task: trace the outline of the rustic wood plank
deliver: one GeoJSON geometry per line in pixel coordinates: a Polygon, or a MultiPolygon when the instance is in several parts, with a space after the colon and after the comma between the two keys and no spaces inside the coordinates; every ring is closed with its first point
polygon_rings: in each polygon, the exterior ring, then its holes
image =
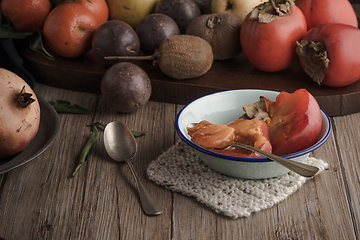
{"type": "MultiPolygon", "coordinates": [[[[158,239],[168,239],[170,235],[171,223],[169,220],[171,215],[171,193],[164,190],[149,180],[146,175],[146,170],[149,163],[164,151],[165,151],[168,143],[166,138],[161,137],[158,131],[165,131],[168,127],[173,134],[173,126],[169,127],[167,122],[173,122],[174,116],[174,112],[168,104],[158,104],[150,101],[147,106],[132,114],[120,114],[111,111],[107,113],[100,111],[97,115],[96,121],[105,122],[109,122],[115,120],[120,120],[137,131],[147,131],[146,135],[137,139],[138,147],[138,152],[132,161],[137,172],[141,180],[150,193],[159,203],[164,208],[164,213],[157,217],[147,217],[141,210],[135,183],[132,175],[129,169],[122,167],[123,179],[126,175],[127,180],[121,184],[118,191],[128,198],[131,196],[132,200],[130,201],[126,200],[121,208],[132,214],[136,210],[136,215],[131,218],[129,216],[119,217],[119,224],[129,222],[128,218],[137,220],[130,224],[136,224],[129,229],[126,224],[119,229],[124,229],[121,233],[121,239],[149,239],[153,238],[158,239]],[[125,188],[130,185],[130,191],[125,188]],[[169,109],[167,115],[165,109],[169,109]],[[132,206],[126,206],[132,202],[132,206]],[[168,117],[172,121],[167,121],[168,117]]],[[[106,104],[100,99],[99,109],[107,109],[106,104]]],[[[101,151],[104,151],[103,147],[101,151]]]]}
{"type": "Polygon", "coordinates": [[[174,235],[175,239],[197,239],[202,236],[205,239],[288,239],[356,239],[354,230],[350,219],[352,214],[347,202],[346,194],[341,173],[336,170],[339,165],[338,154],[335,144],[334,135],[320,148],[314,152],[312,156],[322,159],[329,163],[330,169],[313,179],[308,181],[304,186],[286,200],[267,210],[256,213],[249,217],[236,220],[229,219],[218,215],[195,201],[195,199],[188,199],[178,194],[174,194],[174,235]],[[177,209],[186,204],[186,209],[177,209]],[[181,230],[185,228],[189,230],[185,232],[181,230]],[[204,235],[198,236],[201,231],[204,235]],[[195,224],[201,221],[201,224],[195,224]],[[254,227],[255,224],[260,227],[254,227]]]}
{"type": "MultiPolygon", "coordinates": [[[[161,218],[152,218],[144,215],[141,209],[136,188],[136,184],[131,173],[125,164],[117,164],[107,156],[101,143],[97,143],[88,158],[87,162],[75,177],[69,177],[76,165],[77,157],[89,134],[89,130],[85,125],[98,121],[105,122],[117,119],[135,126],[156,129],[160,129],[165,121],[164,114],[160,115],[164,118],[160,122],[150,121],[156,126],[144,125],[143,121],[152,117],[155,111],[164,111],[165,105],[160,106],[154,103],[155,109],[150,106],[137,113],[120,115],[114,112],[107,114],[97,109],[107,109],[101,102],[97,105],[98,96],[93,94],[81,94],[71,91],[58,91],[54,88],[45,88],[45,92],[41,92],[41,84],[38,90],[44,98],[50,100],[63,99],[86,107],[94,112],[92,115],[73,115],[61,114],[61,131],[56,141],[41,157],[41,161],[48,161],[43,164],[39,164],[40,157],[29,164],[10,172],[7,176],[12,179],[18,175],[23,176],[12,183],[25,193],[10,191],[6,184],[1,188],[13,195],[7,197],[9,205],[12,201],[17,201],[24,209],[8,209],[2,216],[0,222],[8,222],[10,226],[3,236],[21,237],[23,233],[31,233],[33,239],[90,239],[94,238],[117,239],[120,235],[122,239],[130,239],[135,236],[139,239],[149,239],[153,237],[157,239],[167,239],[170,234],[170,224],[168,220],[171,213],[171,201],[165,201],[172,198],[170,193],[155,194],[161,189],[146,178],[145,171],[148,163],[165,149],[155,149],[158,151],[150,151],[156,144],[150,133],[144,137],[137,139],[139,146],[139,153],[134,159],[134,166],[145,186],[158,200],[165,210],[161,218]],[[25,224],[26,219],[33,219],[34,225],[26,224],[26,227],[19,231],[20,224],[25,224]],[[27,184],[39,188],[34,190],[25,188],[27,184]],[[154,226],[164,226],[164,232],[154,226]],[[8,221],[9,216],[14,216],[12,221],[8,221]],[[32,201],[26,198],[20,196],[28,196],[32,201]],[[136,116],[144,116],[143,119],[136,116]]],[[[169,115],[173,121],[175,113],[170,110],[169,115]]],[[[143,131],[147,129],[136,129],[143,131]]],[[[173,131],[173,127],[168,130],[173,131]]]]}
{"type": "Polygon", "coordinates": [[[254,214],[249,217],[235,220],[219,215],[193,198],[169,191],[149,180],[146,174],[147,165],[179,140],[175,132],[174,123],[177,113],[184,106],[152,101],[137,112],[129,114],[120,114],[110,110],[100,95],[58,89],[38,83],[35,89],[38,94],[47,100],[63,99],[90,109],[92,114],[84,115],[60,114],[61,129],[57,138],[45,153],[28,163],[0,176],[0,236],[6,239],[44,239],[235,239],[358,239],[359,225],[359,133],[357,126],[360,121],[360,114],[333,118],[334,131],[329,140],[320,148],[314,152],[312,156],[328,161],[330,169],[317,176],[284,201],[269,209],[254,214]],[[97,121],[106,123],[114,120],[122,121],[135,131],[148,131],[145,136],[136,139],[139,149],[138,153],[132,161],[141,180],[152,196],[157,200],[164,210],[160,216],[150,217],[144,214],[141,209],[135,181],[127,165],[115,162],[108,157],[101,141],[95,144],[84,165],[75,177],[70,176],[77,163],[77,157],[89,134],[89,129],[86,125],[97,121]]]}
{"type": "MultiPolygon", "coordinates": [[[[71,164],[71,168],[74,169],[74,161],[68,161],[68,159],[78,155],[79,150],[73,147],[75,142],[81,143],[86,130],[73,131],[70,139],[70,135],[66,134],[66,130],[75,126],[90,122],[92,117],[91,115],[83,115],[75,118],[65,115],[60,115],[61,131],[51,147],[41,156],[27,164],[12,171],[7,174],[7,179],[14,179],[14,181],[6,181],[4,188],[16,189],[16,191],[7,190],[10,195],[6,198],[9,202],[4,205],[16,202],[18,207],[7,208],[5,205],[4,219],[0,220],[3,224],[8,222],[9,226],[5,226],[4,230],[14,239],[20,239],[24,236],[29,236],[29,238],[38,239],[49,235],[49,233],[57,233],[57,228],[53,226],[58,222],[52,222],[52,217],[62,216],[60,210],[58,213],[59,203],[71,201],[71,195],[67,195],[72,188],[67,188],[63,195],[61,193],[64,182],[66,183],[71,172],[64,171],[63,164],[71,164]],[[28,224],[30,220],[34,225],[28,224]],[[61,196],[60,202],[56,201],[61,196]]],[[[58,97],[55,99],[66,99],[74,103],[80,104],[89,109],[96,104],[96,98],[83,104],[82,99],[75,100],[78,96],[83,97],[86,95],[78,95],[70,96],[69,92],[59,91],[55,89],[41,92],[41,88],[34,90],[41,96],[48,100],[55,100],[50,97],[58,97]]]]}
{"type": "Polygon", "coordinates": [[[351,217],[352,223],[356,233],[356,237],[359,238],[360,224],[360,200],[359,202],[360,196],[359,190],[360,186],[360,158],[359,160],[360,154],[360,129],[359,131],[360,114],[353,114],[345,116],[342,117],[334,118],[335,130],[336,137],[340,155],[340,163],[338,167],[339,171],[343,172],[344,176],[343,178],[344,184],[344,188],[348,195],[348,203],[352,213],[351,217]]]}
{"type": "MultiPolygon", "coordinates": [[[[167,107],[172,108],[166,103],[158,104],[150,101],[147,106],[132,114],[119,114],[113,111],[99,112],[95,121],[108,122],[115,120],[123,121],[127,125],[132,127],[134,131],[147,131],[146,135],[137,139],[138,148],[138,152],[132,161],[141,181],[149,192],[158,202],[163,207],[164,211],[159,217],[149,217],[145,216],[141,209],[134,179],[129,169],[125,165],[122,167],[123,179],[126,175],[126,182],[121,184],[124,189],[119,191],[126,195],[135,196],[131,201],[134,206],[125,206],[130,203],[127,199],[124,203],[123,209],[129,208],[128,212],[132,215],[135,210],[137,214],[134,218],[138,220],[130,224],[137,224],[133,227],[133,232],[129,232],[125,224],[121,239],[149,239],[153,238],[158,239],[166,239],[170,236],[171,222],[169,221],[171,214],[171,192],[164,192],[162,188],[156,185],[147,178],[146,171],[148,164],[165,150],[166,144],[166,138],[161,137],[158,131],[165,131],[166,119],[170,117],[173,122],[174,111],[169,110],[169,114],[164,114],[167,107]],[[131,187],[129,192],[126,188],[130,183],[131,187]]],[[[107,109],[106,104],[100,99],[99,109],[107,109]]],[[[120,216],[119,222],[127,223],[127,217],[124,218],[120,216]]],[[[173,131],[173,126],[170,131],[173,131]]]]}
{"type": "MultiPolygon", "coordinates": [[[[139,112],[131,114],[119,114],[113,111],[108,111],[105,103],[100,99],[97,113],[95,117],[94,122],[98,121],[106,123],[115,120],[123,121],[126,125],[131,126],[137,131],[150,131],[144,136],[137,139],[138,147],[138,152],[132,161],[140,179],[153,197],[158,200],[160,205],[166,210],[161,216],[155,218],[146,216],[141,209],[135,181],[129,168],[124,164],[116,164],[107,156],[102,143],[97,145],[93,154],[98,156],[91,163],[95,165],[88,168],[94,172],[90,175],[96,176],[103,175],[102,179],[112,179],[115,181],[102,187],[108,190],[106,194],[112,195],[117,200],[112,203],[108,203],[110,208],[106,211],[97,211],[93,226],[95,227],[96,223],[95,219],[100,220],[102,215],[107,214],[113,215],[114,220],[110,225],[116,230],[114,235],[118,235],[120,239],[150,239],[154,237],[157,239],[167,239],[170,234],[170,223],[168,219],[172,211],[166,211],[172,203],[165,200],[170,198],[171,193],[167,193],[169,197],[164,197],[165,192],[161,194],[162,198],[156,196],[160,188],[148,180],[146,176],[146,167],[156,153],[152,153],[150,157],[146,147],[150,148],[155,145],[154,140],[151,136],[152,134],[145,123],[158,109],[152,107],[150,102],[146,108],[142,108],[139,112]],[[101,159],[105,159],[106,166],[98,166],[101,159]],[[163,228],[158,228],[155,226],[163,226],[163,228]],[[107,168],[109,172],[103,171],[107,168]],[[115,187],[115,190],[111,187],[115,187]]],[[[157,123],[154,129],[160,128],[160,123],[157,123]]],[[[95,205],[95,203],[89,203],[89,205],[95,205]]],[[[105,224],[109,225],[107,220],[105,224]]],[[[104,230],[108,229],[105,226],[104,230]]]]}
{"type": "MultiPolygon", "coordinates": [[[[201,231],[204,235],[200,235],[206,239],[316,239],[355,239],[355,234],[351,224],[347,221],[352,218],[347,202],[341,176],[331,168],[307,183],[295,193],[286,200],[267,210],[256,213],[247,218],[242,218],[234,220],[218,215],[197,202],[193,199],[189,199],[175,195],[174,216],[174,223],[175,239],[198,239],[201,231]],[[177,210],[177,206],[183,206],[186,205],[186,209],[177,210]],[[334,198],[329,199],[329,196],[338,196],[334,198]],[[189,230],[185,232],[181,230],[185,228],[189,230]],[[200,227],[197,223],[201,222],[200,227]]],[[[334,138],[332,137],[325,145],[314,153],[314,156],[325,160],[332,166],[337,160],[337,153],[334,147],[334,138]]]]}

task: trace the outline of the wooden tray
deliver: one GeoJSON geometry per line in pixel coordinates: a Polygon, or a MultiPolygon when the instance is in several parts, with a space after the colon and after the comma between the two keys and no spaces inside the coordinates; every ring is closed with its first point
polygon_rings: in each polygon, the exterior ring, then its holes
{"type": "MultiPolygon", "coordinates": [[[[360,81],[346,87],[340,88],[332,88],[324,86],[319,86],[310,79],[305,73],[298,62],[288,69],[277,73],[267,73],[258,70],[249,63],[244,54],[240,54],[236,59],[221,61],[215,61],[211,69],[204,75],[197,78],[186,80],[176,80],[168,77],[160,71],[158,67],[153,66],[151,61],[132,61],[147,72],[152,82],[152,91],[151,100],[156,101],[181,104],[186,104],[193,100],[204,95],[224,90],[237,89],[262,89],[292,92],[301,88],[306,88],[310,93],[314,95],[322,109],[330,116],[337,116],[360,112],[360,81]]],[[[74,59],[63,58],[51,52],[55,57],[55,61],[51,61],[45,58],[42,54],[34,52],[26,46],[18,46],[18,50],[24,58],[24,66],[33,74],[37,81],[50,86],[84,92],[100,94],[100,83],[103,75],[109,67],[101,62],[93,56],[91,52],[82,57],[74,59]]]]}

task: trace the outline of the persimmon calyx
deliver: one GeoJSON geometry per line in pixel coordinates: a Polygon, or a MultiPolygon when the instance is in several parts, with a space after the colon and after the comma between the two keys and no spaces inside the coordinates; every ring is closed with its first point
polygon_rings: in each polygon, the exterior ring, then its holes
{"type": "Polygon", "coordinates": [[[300,41],[296,41],[297,46],[296,51],[301,61],[306,63],[304,66],[304,70],[313,80],[315,82],[320,86],[324,78],[324,69],[327,69],[329,67],[330,61],[328,58],[326,49],[321,42],[315,42],[305,39],[300,41]]]}
{"type": "Polygon", "coordinates": [[[206,26],[207,28],[212,29],[216,27],[221,21],[221,18],[219,16],[215,16],[210,18],[209,18],[207,22],[206,21],[206,26]]]}
{"type": "Polygon", "coordinates": [[[19,96],[19,103],[18,101],[19,106],[23,107],[24,108],[25,108],[35,101],[35,99],[31,98],[32,94],[30,93],[25,92],[25,87],[24,85],[20,92],[18,96],[19,96]]]}
{"type": "Polygon", "coordinates": [[[266,104],[264,98],[265,97],[259,97],[260,100],[254,103],[251,103],[245,106],[243,106],[243,110],[244,110],[246,115],[249,119],[256,118],[256,116],[262,112],[263,112],[267,113],[266,104]]]}
{"type": "Polygon", "coordinates": [[[246,119],[251,119],[255,118],[261,120],[262,120],[269,126],[271,122],[267,108],[267,98],[260,96],[258,101],[254,103],[251,103],[245,106],[243,106],[243,109],[245,113],[241,118],[246,119]]]}
{"type": "Polygon", "coordinates": [[[267,23],[271,22],[275,20],[279,17],[287,16],[290,12],[290,7],[296,4],[294,2],[293,0],[271,0],[266,2],[265,2],[257,6],[250,12],[249,19],[252,20],[257,20],[261,23],[267,23]]]}

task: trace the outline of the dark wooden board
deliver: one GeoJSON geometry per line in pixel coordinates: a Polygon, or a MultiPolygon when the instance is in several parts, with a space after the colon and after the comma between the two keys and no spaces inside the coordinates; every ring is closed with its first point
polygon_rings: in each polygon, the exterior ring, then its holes
{"type": "MultiPolygon", "coordinates": [[[[360,112],[360,81],[346,87],[338,88],[334,88],[323,86],[319,86],[310,79],[305,73],[298,62],[288,69],[280,72],[272,73],[263,72],[258,70],[248,62],[244,54],[240,54],[237,58],[231,60],[221,61],[214,61],[212,68],[204,75],[197,78],[185,80],[176,80],[169,77],[162,73],[158,67],[153,66],[151,61],[132,61],[147,72],[152,82],[152,91],[151,100],[156,101],[180,104],[186,104],[193,100],[204,95],[223,90],[238,89],[262,89],[292,92],[301,88],[306,88],[310,93],[314,95],[322,109],[330,116],[337,116],[360,112]]],[[[82,57],[73,59],[63,58],[51,52],[55,57],[55,61],[50,61],[41,54],[31,50],[26,46],[19,45],[18,49],[20,53],[24,58],[24,65],[35,77],[37,81],[50,86],[84,92],[100,93],[100,83],[103,75],[110,66],[104,64],[94,57],[91,52],[82,57]]]]}

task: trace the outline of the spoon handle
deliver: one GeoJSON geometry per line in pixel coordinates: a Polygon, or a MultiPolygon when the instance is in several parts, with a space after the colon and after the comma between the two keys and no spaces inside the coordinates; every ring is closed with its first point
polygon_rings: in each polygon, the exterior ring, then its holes
{"type": "Polygon", "coordinates": [[[258,153],[274,161],[300,175],[306,177],[312,177],[320,170],[317,167],[298,162],[284,158],[264,151],[251,146],[235,142],[234,143],[230,143],[229,145],[241,147],[258,153]]]}
{"type": "Polygon", "coordinates": [[[137,182],[140,198],[141,204],[143,209],[145,213],[149,215],[154,216],[161,214],[163,211],[161,207],[150,195],[146,190],[145,188],[138,177],[133,166],[129,160],[126,160],[137,182]]]}

